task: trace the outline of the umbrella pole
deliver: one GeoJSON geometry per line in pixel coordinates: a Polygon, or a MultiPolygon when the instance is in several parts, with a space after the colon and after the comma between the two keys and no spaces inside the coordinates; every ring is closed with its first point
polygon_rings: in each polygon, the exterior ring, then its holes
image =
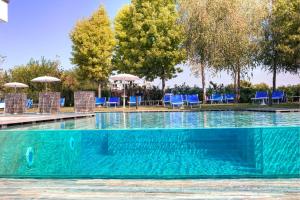
{"type": "Polygon", "coordinates": [[[125,86],[125,82],[124,84],[124,88],[123,101],[123,108],[125,108],[125,96],[126,92],[125,91],[126,87],[125,86]]]}

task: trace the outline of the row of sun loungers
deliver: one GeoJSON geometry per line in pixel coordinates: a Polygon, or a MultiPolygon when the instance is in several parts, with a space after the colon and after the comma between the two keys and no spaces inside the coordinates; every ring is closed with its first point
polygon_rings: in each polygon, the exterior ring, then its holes
{"type": "MultiPolygon", "coordinates": [[[[110,107],[108,106],[113,106],[115,107],[120,106],[120,97],[110,97],[109,96],[108,101],[106,97],[102,97],[100,98],[96,97],[95,100],[95,105],[98,106],[105,106],[110,107]]],[[[128,105],[131,106],[136,106],[136,96],[130,96],[129,98],[128,105]]],[[[138,105],[141,105],[142,100],[141,96],[138,96],[138,105]]]]}
{"type": "MultiPolygon", "coordinates": [[[[200,106],[202,102],[199,99],[198,94],[190,94],[188,95],[184,94],[174,95],[168,92],[163,98],[162,102],[164,106],[171,106],[172,108],[181,107],[186,105],[192,108],[194,106],[200,106]]],[[[205,101],[212,104],[215,103],[233,103],[235,99],[235,94],[220,94],[216,93],[209,96],[205,101]]],[[[107,98],[105,97],[99,98],[95,97],[95,106],[105,106],[109,107],[113,106],[116,107],[120,106],[120,97],[111,97],[107,98]]],[[[267,91],[257,91],[254,98],[250,98],[254,104],[255,102],[268,103],[269,99],[269,95],[267,91]]],[[[271,99],[279,103],[285,101],[285,95],[283,91],[273,91],[272,94],[271,99]]],[[[142,102],[142,97],[138,95],[138,101],[136,102],[136,96],[129,96],[128,106],[136,106],[137,102],[140,106],[142,102]]],[[[32,108],[34,104],[32,99],[27,99],[26,106],[28,108],[32,108]]],[[[65,98],[60,98],[60,106],[63,107],[65,106],[65,98]]],[[[0,109],[5,109],[5,103],[0,101],[0,109]]]]}
{"type": "Polygon", "coordinates": [[[192,108],[194,106],[199,106],[201,105],[201,101],[199,99],[198,94],[182,95],[178,95],[166,94],[163,99],[163,105],[166,106],[170,105],[173,108],[177,107],[181,107],[185,105],[186,105],[192,108]]]}
{"type": "MultiPolygon", "coordinates": [[[[251,98],[252,102],[255,103],[257,101],[259,101],[263,103],[263,104],[268,102],[269,100],[269,93],[266,91],[259,91],[257,92],[256,93],[256,94],[254,98],[251,98]]],[[[277,103],[284,102],[285,100],[285,95],[283,91],[273,91],[271,95],[271,99],[272,101],[276,101],[277,103]]]]}

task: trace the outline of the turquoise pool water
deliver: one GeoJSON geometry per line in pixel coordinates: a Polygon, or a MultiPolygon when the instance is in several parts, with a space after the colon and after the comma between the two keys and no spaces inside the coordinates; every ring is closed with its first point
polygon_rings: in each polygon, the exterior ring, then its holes
{"type": "Polygon", "coordinates": [[[145,179],[149,178],[156,179],[205,178],[240,178],[244,177],[251,178],[300,178],[300,168],[300,131],[300,127],[279,127],[275,128],[220,128],[198,129],[154,129],[130,130],[62,130],[0,131],[1,153],[0,166],[0,177],[27,178],[116,178],[125,179],[136,178],[145,179]]]}
{"type": "Polygon", "coordinates": [[[155,113],[101,113],[92,118],[29,126],[0,131],[0,177],[25,178],[111,178],[128,179],[132,178],[145,179],[171,179],[194,178],[300,178],[300,125],[298,113],[277,114],[271,113],[236,112],[189,112],[155,113]]]}
{"type": "Polygon", "coordinates": [[[45,129],[49,130],[66,129],[87,129],[91,130],[98,129],[137,129],[160,128],[224,128],[247,127],[267,127],[290,126],[300,126],[300,113],[278,113],[256,112],[245,112],[223,111],[210,111],[208,112],[151,112],[129,113],[99,113],[93,118],[78,119],[59,122],[45,123],[33,125],[24,125],[11,128],[15,130],[38,130],[45,129]]]}

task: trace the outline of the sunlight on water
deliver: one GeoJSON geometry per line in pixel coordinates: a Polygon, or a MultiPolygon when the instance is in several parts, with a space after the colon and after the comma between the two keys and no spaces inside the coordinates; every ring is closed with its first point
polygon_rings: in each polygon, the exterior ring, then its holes
{"type": "Polygon", "coordinates": [[[196,128],[227,127],[257,127],[300,126],[300,113],[278,113],[256,112],[245,112],[223,111],[212,111],[208,112],[151,112],[129,113],[99,113],[93,118],[88,118],[64,121],[60,122],[45,123],[33,125],[24,125],[17,127],[13,127],[13,129],[33,130],[44,129],[84,129],[82,130],[91,129],[134,129],[157,128],[196,128]]]}
{"type": "Polygon", "coordinates": [[[300,127],[277,127],[273,128],[237,128],[183,129],[150,129],[128,130],[61,130],[49,131],[45,130],[7,131],[0,131],[0,177],[30,177],[53,178],[173,178],[232,177],[232,178],[247,177],[272,178],[285,178],[289,177],[300,178],[300,127]]]}

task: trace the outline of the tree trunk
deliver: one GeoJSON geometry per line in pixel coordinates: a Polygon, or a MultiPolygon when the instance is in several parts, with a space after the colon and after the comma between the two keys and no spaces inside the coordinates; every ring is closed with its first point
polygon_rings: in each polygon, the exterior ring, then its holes
{"type": "Polygon", "coordinates": [[[162,82],[162,93],[164,97],[165,94],[165,78],[163,77],[161,78],[162,82]]]}
{"type": "Polygon", "coordinates": [[[203,91],[203,104],[207,103],[206,102],[206,91],[205,76],[205,67],[204,67],[205,65],[201,63],[200,62],[201,74],[202,87],[203,91]]]}
{"type": "Polygon", "coordinates": [[[236,97],[237,95],[237,104],[240,100],[240,81],[241,83],[240,77],[241,73],[240,75],[240,66],[238,66],[237,73],[237,92],[236,97]]]}
{"type": "Polygon", "coordinates": [[[238,92],[237,83],[237,73],[238,72],[234,71],[234,90],[236,95],[235,96],[235,103],[238,103],[238,99],[237,96],[238,92]]]}
{"type": "Polygon", "coordinates": [[[277,69],[275,68],[277,68],[275,64],[273,67],[273,81],[272,90],[275,91],[276,89],[276,83],[277,69]]]}
{"type": "Polygon", "coordinates": [[[102,86],[100,82],[99,81],[98,88],[98,97],[101,98],[101,92],[102,86]]]}

